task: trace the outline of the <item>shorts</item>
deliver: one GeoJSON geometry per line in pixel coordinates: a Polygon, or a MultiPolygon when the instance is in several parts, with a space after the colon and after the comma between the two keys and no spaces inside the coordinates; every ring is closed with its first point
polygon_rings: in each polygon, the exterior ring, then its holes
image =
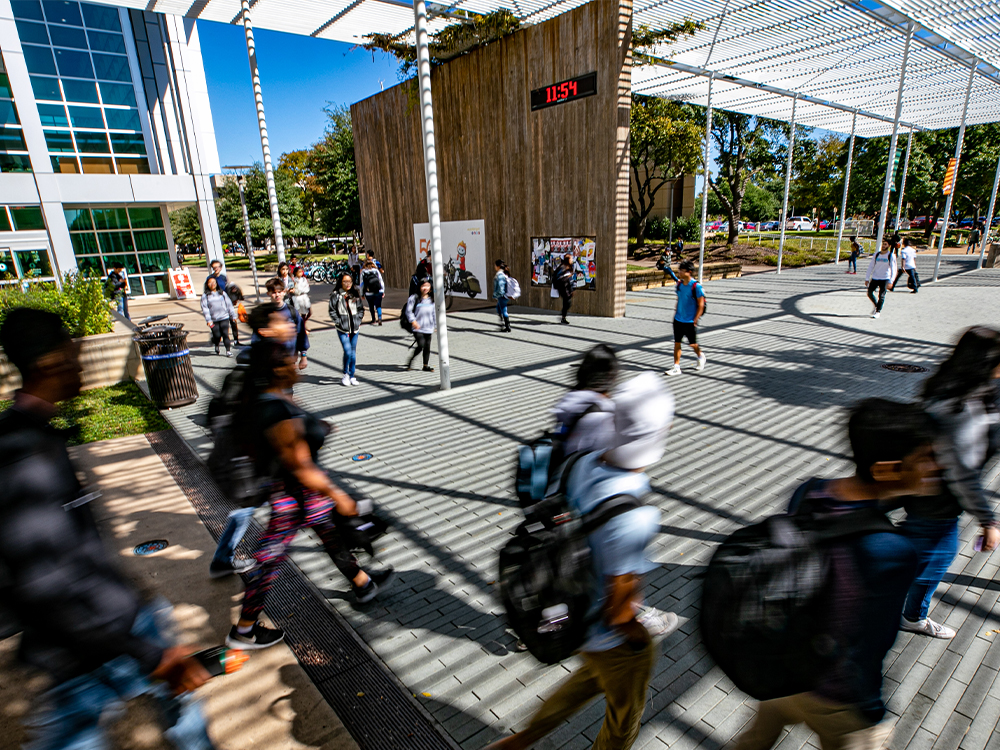
{"type": "Polygon", "coordinates": [[[689,344],[697,344],[697,329],[693,322],[682,322],[675,319],[673,322],[673,333],[675,343],[681,343],[684,337],[687,337],[689,344]]]}

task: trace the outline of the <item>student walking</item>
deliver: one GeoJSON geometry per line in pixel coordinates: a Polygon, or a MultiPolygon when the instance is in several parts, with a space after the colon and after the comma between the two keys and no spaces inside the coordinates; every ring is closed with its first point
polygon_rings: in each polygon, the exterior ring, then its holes
{"type": "Polygon", "coordinates": [[[355,286],[359,285],[361,268],[359,252],[356,245],[352,245],[348,252],[347,261],[351,274],[355,286]]]}
{"type": "Polygon", "coordinates": [[[287,263],[283,262],[278,265],[276,276],[282,283],[284,289],[287,295],[291,294],[295,283],[287,263]]]}
{"type": "Polygon", "coordinates": [[[215,278],[219,291],[225,293],[228,291],[228,280],[226,275],[223,271],[223,266],[220,260],[213,260],[210,265],[211,267],[210,277],[215,278]]]}
{"type": "Polygon", "coordinates": [[[114,262],[112,265],[112,270],[107,276],[104,287],[105,295],[114,302],[117,312],[130,320],[128,308],[128,299],[130,292],[130,288],[127,276],[124,270],[124,265],[120,262],[114,262]]]}
{"type": "Polygon", "coordinates": [[[568,255],[563,257],[553,279],[553,285],[558,293],[562,301],[561,320],[561,324],[569,324],[567,316],[572,304],[573,295],[575,290],[575,274],[572,267],[572,258],[568,255]]]}
{"type": "Polygon", "coordinates": [[[366,260],[361,276],[361,285],[368,303],[368,307],[371,312],[371,325],[382,325],[382,304],[385,292],[384,279],[381,272],[377,266],[373,255],[369,254],[366,260]]]}
{"type": "Polygon", "coordinates": [[[310,285],[302,266],[297,266],[293,274],[293,285],[290,290],[292,297],[292,302],[294,307],[301,317],[304,328],[311,316],[311,308],[310,285]]]}
{"type": "Polygon", "coordinates": [[[205,289],[201,299],[201,307],[205,320],[211,331],[211,335],[216,354],[220,354],[220,340],[225,343],[225,357],[232,357],[232,353],[230,341],[230,323],[236,321],[237,313],[228,295],[219,291],[215,276],[209,276],[206,280],[205,289]]]}
{"type": "Polygon", "coordinates": [[[351,273],[344,271],[339,275],[336,286],[330,296],[329,307],[330,316],[336,327],[343,350],[343,373],[342,386],[359,385],[355,375],[359,333],[364,313],[364,305],[357,287],[354,285],[351,273]]]}
{"type": "Polygon", "coordinates": [[[875,319],[879,318],[884,302],[887,286],[891,292],[892,286],[891,282],[896,277],[896,260],[891,250],[890,242],[884,240],[880,249],[872,258],[867,269],[865,283],[867,287],[867,295],[874,307],[871,317],[875,319]],[[875,289],[879,289],[879,295],[877,301],[874,294],[875,289]]]}
{"type": "Polygon", "coordinates": [[[967,254],[978,252],[978,249],[982,235],[979,226],[974,226],[969,236],[966,255],[967,254]]]}
{"type": "Polygon", "coordinates": [[[509,302],[507,295],[508,289],[508,280],[509,270],[505,263],[498,258],[495,262],[496,273],[493,284],[493,297],[496,301],[496,309],[501,325],[500,332],[511,332],[509,317],[507,309],[509,302]]]}
{"type": "Polygon", "coordinates": [[[599,344],[588,351],[577,368],[575,386],[559,400],[552,411],[556,421],[555,439],[560,445],[559,455],[549,465],[555,470],[558,459],[579,451],[589,452],[606,450],[612,448],[615,434],[614,427],[614,403],[612,399],[612,392],[619,374],[619,363],[612,348],[604,344],[599,344]]]}
{"type": "Polygon", "coordinates": [[[857,260],[861,253],[861,247],[857,240],[857,236],[852,236],[850,239],[851,252],[848,258],[848,274],[857,274],[857,260]]]}
{"type": "MultiPolygon", "coordinates": [[[[296,333],[295,337],[291,338],[286,345],[290,353],[298,358],[298,369],[305,369],[307,365],[307,352],[310,347],[309,337],[301,317],[295,309],[286,302],[286,294],[283,281],[276,277],[267,281],[266,286],[267,293],[279,312],[286,317],[294,327],[296,333]]],[[[251,345],[259,339],[259,334],[254,333],[251,339],[251,345]]]]}
{"type": "Polygon", "coordinates": [[[406,370],[413,370],[413,361],[419,354],[423,355],[424,365],[424,372],[433,372],[434,368],[430,366],[431,348],[431,339],[437,326],[437,315],[434,309],[434,290],[429,279],[424,279],[420,284],[420,289],[406,301],[406,319],[410,322],[410,327],[416,347],[406,362],[406,370]]]}
{"type": "Polygon", "coordinates": [[[690,261],[682,261],[678,268],[679,281],[676,286],[677,302],[673,324],[674,346],[674,363],[672,368],[666,371],[666,375],[678,375],[682,373],[680,365],[682,349],[682,342],[685,337],[697,357],[696,371],[703,371],[707,359],[697,342],[697,326],[705,309],[705,297],[702,285],[693,278],[694,264],[690,261]]]}
{"type": "MultiPolygon", "coordinates": [[[[490,746],[491,750],[521,750],[540,740],[602,693],[606,700],[605,718],[592,747],[602,750],[628,750],[636,742],[657,651],[648,628],[637,617],[642,601],[641,576],[657,568],[647,558],[646,549],[659,532],[660,510],[651,505],[628,510],[614,517],[587,536],[593,562],[592,621],[579,654],[583,662],[539,708],[525,729],[490,746]]],[[[614,436],[610,450],[582,455],[573,466],[566,485],[567,499],[574,512],[584,515],[612,497],[626,494],[641,500],[651,489],[644,469],[662,458],[666,436],[673,414],[674,399],[654,373],[642,373],[615,391],[614,436]]],[[[677,628],[678,616],[667,612],[657,623],[657,635],[665,635],[677,628]]]]}
{"type": "Polygon", "coordinates": [[[944,471],[939,495],[932,498],[908,498],[904,505],[907,515],[900,527],[916,548],[919,556],[916,577],[909,589],[900,624],[902,630],[948,639],[955,636],[955,631],[928,618],[933,594],[958,552],[958,518],[964,510],[976,518],[981,528],[983,552],[997,548],[1000,537],[995,510],[982,480],[984,468],[1000,447],[1000,401],[997,384],[1000,373],[1000,331],[978,326],[966,330],[950,356],[923,385],[923,405],[933,422],[937,438],[934,444],[935,459],[944,471]]]}
{"type": "Polygon", "coordinates": [[[919,290],[920,284],[915,262],[915,250],[912,246],[909,238],[902,239],[902,247],[899,252],[899,267],[893,281],[893,288],[897,285],[900,278],[905,271],[908,277],[908,281],[907,285],[915,295],[919,290]]]}
{"type": "Polygon", "coordinates": [[[237,284],[227,284],[225,292],[230,299],[236,311],[237,319],[230,322],[234,346],[242,346],[239,339],[239,322],[247,323],[248,319],[248,314],[244,304],[245,299],[241,289],[237,284]]]}

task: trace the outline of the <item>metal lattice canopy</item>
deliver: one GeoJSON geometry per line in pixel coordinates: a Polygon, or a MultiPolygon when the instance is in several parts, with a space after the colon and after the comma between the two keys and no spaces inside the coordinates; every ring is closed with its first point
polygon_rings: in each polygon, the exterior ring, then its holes
{"type": "MultiPolygon", "coordinates": [[[[667,97],[704,105],[707,101],[709,74],[714,74],[712,103],[714,107],[788,121],[794,95],[799,95],[795,120],[803,125],[850,133],[854,110],[858,109],[857,135],[870,136],[890,134],[908,24],[913,24],[913,38],[908,62],[901,120],[903,126],[929,130],[959,125],[970,69],[976,68],[967,120],[969,124],[1000,121],[1000,3],[988,0],[634,0],[634,24],[659,29],[690,18],[706,26],[695,35],[654,49],[650,62],[633,69],[633,90],[637,93],[667,97]]],[[[250,15],[255,27],[355,43],[371,32],[405,33],[413,29],[412,0],[253,0],[250,15]]],[[[582,4],[587,0],[449,0],[428,4],[431,33],[453,22],[462,11],[484,13],[507,7],[526,24],[542,22],[582,4]]],[[[240,0],[115,0],[117,5],[228,23],[240,23],[240,0]]]]}

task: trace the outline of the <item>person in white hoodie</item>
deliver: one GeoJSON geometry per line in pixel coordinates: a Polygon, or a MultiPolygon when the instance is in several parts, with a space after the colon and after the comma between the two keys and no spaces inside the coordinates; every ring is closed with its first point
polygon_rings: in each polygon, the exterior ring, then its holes
{"type": "Polygon", "coordinates": [[[867,294],[874,306],[871,318],[879,318],[883,305],[887,287],[891,291],[893,287],[892,282],[895,278],[897,269],[895,256],[891,251],[890,243],[884,240],[880,249],[871,259],[866,274],[865,282],[867,286],[867,294]],[[879,295],[877,301],[874,294],[875,289],[879,289],[879,295]]]}
{"type": "Polygon", "coordinates": [[[556,420],[555,436],[560,445],[559,456],[554,456],[552,467],[553,471],[560,458],[579,451],[588,452],[610,448],[614,439],[614,406],[610,397],[619,373],[619,363],[612,348],[604,344],[598,344],[587,352],[577,369],[575,387],[563,396],[553,409],[553,415],[556,420]]]}
{"type": "Polygon", "coordinates": [[[201,308],[207,324],[211,330],[211,336],[216,355],[220,353],[220,340],[224,342],[226,358],[232,356],[229,334],[230,322],[237,320],[237,314],[230,297],[220,291],[215,276],[209,276],[206,281],[204,292],[201,298],[201,308]]]}
{"type": "Polygon", "coordinates": [[[917,293],[920,285],[915,263],[915,250],[912,246],[909,238],[902,239],[902,247],[899,254],[901,267],[897,271],[893,283],[893,288],[897,285],[900,278],[905,271],[909,279],[908,284],[912,293],[917,293]]]}

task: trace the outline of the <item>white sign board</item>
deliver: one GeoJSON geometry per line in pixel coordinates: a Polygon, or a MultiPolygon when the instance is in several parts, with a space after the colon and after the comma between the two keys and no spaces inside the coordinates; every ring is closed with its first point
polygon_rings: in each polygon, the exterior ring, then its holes
{"type": "Polygon", "coordinates": [[[168,273],[168,278],[169,294],[172,299],[188,299],[197,297],[192,280],[190,271],[188,267],[181,268],[171,268],[168,273]]]}
{"type": "MultiPolygon", "coordinates": [[[[442,239],[442,251],[446,277],[457,280],[468,275],[473,276],[481,289],[492,289],[492,277],[488,273],[493,264],[487,267],[484,220],[479,220],[441,222],[442,239]]],[[[413,224],[415,248],[415,265],[430,254],[430,223],[413,224]]]]}

